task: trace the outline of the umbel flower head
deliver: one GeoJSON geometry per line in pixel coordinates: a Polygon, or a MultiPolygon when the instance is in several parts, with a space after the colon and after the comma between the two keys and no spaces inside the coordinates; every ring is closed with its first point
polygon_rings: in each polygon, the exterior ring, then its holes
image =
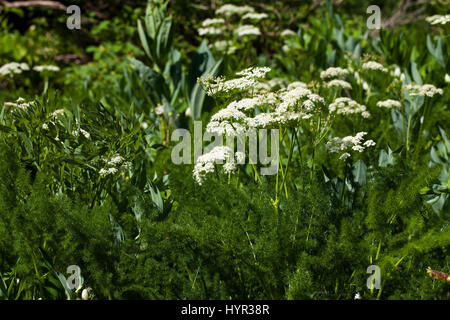
{"type": "Polygon", "coordinates": [[[401,108],[401,102],[397,100],[388,99],[388,100],[383,101],[379,101],[377,104],[378,107],[381,107],[391,109],[395,107],[397,108],[401,108]]]}
{"type": "Polygon", "coordinates": [[[341,153],[339,159],[344,160],[351,156],[349,152],[351,150],[360,152],[364,152],[365,148],[374,146],[377,144],[372,140],[366,140],[363,144],[363,138],[368,132],[359,132],[354,136],[347,136],[343,138],[336,137],[327,142],[326,146],[327,150],[331,153],[341,153]]]}
{"type": "Polygon", "coordinates": [[[242,25],[235,30],[235,32],[239,37],[248,36],[252,36],[250,35],[256,36],[260,36],[261,34],[261,32],[258,27],[251,25],[242,25]]]}
{"type": "Polygon", "coordinates": [[[362,65],[362,69],[364,70],[375,71],[379,71],[385,73],[389,72],[388,71],[388,69],[386,68],[381,64],[377,62],[373,61],[368,61],[362,65]]]}
{"type": "Polygon", "coordinates": [[[329,112],[332,113],[330,114],[335,113],[339,115],[360,114],[365,118],[369,118],[371,114],[367,111],[367,107],[365,105],[361,105],[355,101],[349,98],[345,97],[340,97],[335,100],[329,107],[329,112]]]}
{"type": "Polygon", "coordinates": [[[254,12],[254,8],[246,5],[244,6],[238,6],[231,4],[225,4],[217,9],[215,13],[218,15],[230,16],[235,14],[238,15],[243,15],[247,13],[254,12]]]}
{"type": "Polygon", "coordinates": [[[345,69],[338,67],[331,67],[321,72],[320,76],[322,80],[333,78],[346,77],[348,74],[349,76],[349,71],[346,69],[345,69]]]}
{"type": "Polygon", "coordinates": [[[39,72],[49,71],[52,72],[56,72],[60,71],[60,68],[56,66],[52,65],[39,65],[41,66],[37,66],[33,67],[33,70],[39,72]]]}
{"type": "Polygon", "coordinates": [[[197,80],[202,86],[206,92],[209,96],[213,96],[227,94],[234,92],[246,91],[254,87],[257,83],[257,79],[263,78],[271,69],[266,67],[252,67],[237,73],[237,75],[242,77],[229,80],[225,80],[224,78],[220,77],[213,78],[212,76],[201,77],[197,80]]]}
{"type": "Polygon", "coordinates": [[[403,88],[409,93],[410,96],[425,96],[432,97],[437,94],[441,95],[443,94],[443,90],[439,88],[436,88],[434,85],[430,84],[419,85],[417,84],[409,84],[403,88]]]}
{"type": "Polygon", "coordinates": [[[29,68],[28,64],[24,63],[11,62],[0,67],[0,76],[5,76],[9,75],[20,74],[24,71],[28,71],[30,69],[29,68]]]}
{"type": "MultiPolygon", "coordinates": [[[[223,168],[226,173],[233,173],[236,169],[236,163],[232,152],[230,148],[226,146],[216,146],[209,152],[199,157],[196,162],[193,172],[193,176],[196,182],[200,185],[203,183],[208,173],[213,173],[215,170],[215,164],[223,164],[223,168]]],[[[242,154],[236,155],[237,160],[242,162],[242,154]]]]}

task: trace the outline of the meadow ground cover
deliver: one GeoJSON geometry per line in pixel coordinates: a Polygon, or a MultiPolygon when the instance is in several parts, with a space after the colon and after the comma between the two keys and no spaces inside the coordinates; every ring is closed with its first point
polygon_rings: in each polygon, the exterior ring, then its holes
{"type": "Polygon", "coordinates": [[[425,1],[276,1],[270,4],[257,1],[147,1],[123,1],[114,2],[62,1],[52,7],[16,6],[4,1],[0,11],[0,299],[430,299],[449,299],[450,265],[450,145],[449,4],[447,0],[425,1]],[[64,11],[70,6],[81,9],[64,11]]]}

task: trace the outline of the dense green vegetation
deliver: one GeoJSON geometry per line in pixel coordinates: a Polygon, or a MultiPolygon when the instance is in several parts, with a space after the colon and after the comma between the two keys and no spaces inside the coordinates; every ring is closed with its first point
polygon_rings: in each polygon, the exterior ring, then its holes
{"type": "Polygon", "coordinates": [[[60,1],[62,5],[78,4],[81,9],[81,29],[68,30],[66,11],[43,7],[0,8],[0,299],[86,299],[83,290],[89,288],[88,299],[354,299],[356,294],[362,299],[450,299],[449,280],[431,278],[427,268],[450,274],[450,118],[449,33],[448,0],[420,2],[402,1],[276,1],[270,4],[254,1],[179,1],[149,0],[147,7],[139,1],[116,1],[114,6],[105,1],[60,1]],[[274,175],[261,175],[266,164],[248,162],[243,164],[227,154],[235,149],[216,149],[194,162],[194,120],[203,122],[202,133],[216,132],[219,136],[252,129],[278,129],[278,149],[270,148],[279,158],[274,175]],[[186,129],[193,137],[189,164],[174,164],[173,152],[180,142],[171,135],[179,129],[186,129]],[[381,7],[381,30],[367,28],[368,5],[381,7]],[[368,266],[377,264],[381,271],[381,289],[367,287],[368,266]],[[79,265],[82,277],[81,287],[71,289],[67,267],[79,265]],[[210,163],[213,157],[224,157],[225,165],[210,163]]]}

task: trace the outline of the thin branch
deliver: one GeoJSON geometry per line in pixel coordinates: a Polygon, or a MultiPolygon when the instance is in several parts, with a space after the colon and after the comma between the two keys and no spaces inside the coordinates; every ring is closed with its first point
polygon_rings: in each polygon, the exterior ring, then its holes
{"type": "Polygon", "coordinates": [[[67,7],[61,3],[56,1],[20,1],[10,2],[2,0],[0,0],[0,4],[8,8],[16,8],[32,6],[36,6],[48,8],[58,10],[62,10],[66,11],[67,7]]]}

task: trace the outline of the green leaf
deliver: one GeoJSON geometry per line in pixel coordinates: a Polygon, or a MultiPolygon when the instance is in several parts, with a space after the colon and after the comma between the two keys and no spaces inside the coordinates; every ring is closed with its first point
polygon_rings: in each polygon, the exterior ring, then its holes
{"type": "Polygon", "coordinates": [[[387,167],[388,165],[392,165],[395,163],[395,159],[391,149],[388,146],[388,151],[382,150],[380,152],[378,164],[381,167],[387,167]]]}
{"type": "Polygon", "coordinates": [[[160,68],[162,69],[165,60],[168,54],[172,44],[173,35],[172,18],[165,18],[159,30],[156,42],[156,52],[158,59],[160,63],[160,68]]]}
{"type": "Polygon", "coordinates": [[[6,282],[5,282],[1,273],[0,271],[0,300],[8,300],[7,289],[6,282]]]}
{"type": "MultiPolygon", "coordinates": [[[[192,117],[195,120],[199,119],[201,116],[206,94],[200,84],[196,83],[192,91],[189,99],[192,117]]],[[[217,75],[222,64],[223,59],[220,59],[212,68],[207,70],[203,75],[217,76],[217,75]]]]}
{"type": "Polygon", "coordinates": [[[411,71],[414,82],[415,82],[420,85],[424,84],[423,83],[422,78],[417,68],[417,64],[415,62],[411,62],[411,71]]]}
{"type": "Polygon", "coordinates": [[[440,37],[437,42],[436,46],[435,46],[433,41],[430,36],[431,35],[427,35],[427,47],[430,53],[444,69],[445,67],[446,53],[444,49],[445,44],[443,42],[442,38],[440,37]]]}
{"type": "MultiPolygon", "coordinates": [[[[150,39],[148,39],[143,28],[142,24],[140,20],[138,20],[138,34],[143,48],[148,57],[152,60],[153,60],[153,55],[152,57],[151,50],[148,41],[148,40],[153,41],[150,39]]],[[[150,43],[151,46],[153,44],[151,43],[150,43]]]]}
{"type": "Polygon", "coordinates": [[[197,78],[203,74],[215,64],[215,60],[207,46],[206,42],[204,40],[197,50],[192,59],[192,60],[188,75],[188,90],[191,91],[197,83],[197,78]]]}
{"type": "Polygon", "coordinates": [[[137,74],[145,92],[148,96],[152,102],[154,106],[162,103],[162,97],[169,97],[170,93],[169,89],[162,75],[138,60],[132,58],[128,60],[130,61],[133,69],[137,74]]]}
{"type": "Polygon", "coordinates": [[[362,187],[363,186],[366,184],[366,180],[367,168],[363,161],[362,160],[358,160],[354,165],[353,172],[355,182],[359,183],[362,187]]]}
{"type": "Polygon", "coordinates": [[[432,161],[436,163],[437,164],[443,163],[442,162],[434,147],[432,147],[430,153],[430,154],[432,161]]]}

